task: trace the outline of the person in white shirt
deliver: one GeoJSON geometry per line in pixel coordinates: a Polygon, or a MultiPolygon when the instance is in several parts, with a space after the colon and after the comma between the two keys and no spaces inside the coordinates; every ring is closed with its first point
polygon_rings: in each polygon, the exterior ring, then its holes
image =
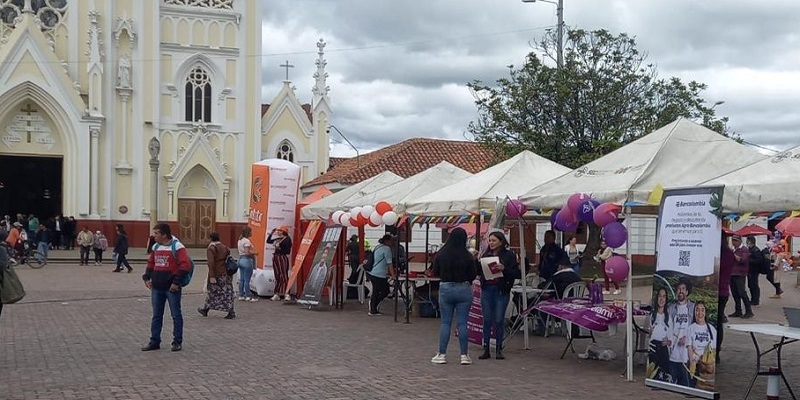
{"type": "Polygon", "coordinates": [[[671,339],[670,318],[667,306],[668,293],[665,287],[658,290],[650,321],[651,332],[650,343],[649,361],[651,365],[648,369],[648,377],[662,381],[670,381],[669,368],[669,350],[671,343],[671,339]]]}
{"type": "Polygon", "coordinates": [[[679,280],[676,286],[677,301],[668,307],[669,314],[671,319],[671,333],[670,370],[670,374],[673,379],[673,383],[684,386],[689,386],[689,376],[686,364],[688,363],[689,359],[688,349],[689,345],[689,327],[694,321],[694,303],[688,300],[688,296],[690,292],[690,286],[687,280],[679,280]]]}
{"type": "Polygon", "coordinates": [[[692,375],[691,386],[695,387],[701,373],[705,375],[713,375],[715,363],[716,338],[717,332],[714,326],[706,322],[706,306],[704,301],[698,301],[695,305],[694,315],[695,317],[695,323],[691,324],[688,331],[689,357],[689,370],[692,375]]]}
{"type": "Polygon", "coordinates": [[[247,226],[242,229],[241,235],[237,243],[237,247],[239,256],[238,262],[239,266],[239,301],[249,301],[253,302],[258,300],[258,296],[251,296],[250,283],[254,271],[255,263],[255,257],[258,253],[256,252],[252,243],[249,239],[252,234],[252,229],[247,226]]]}

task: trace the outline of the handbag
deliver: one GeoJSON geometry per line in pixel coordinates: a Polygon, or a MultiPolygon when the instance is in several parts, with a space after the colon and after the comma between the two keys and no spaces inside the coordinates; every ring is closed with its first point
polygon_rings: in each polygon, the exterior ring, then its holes
{"type": "Polygon", "coordinates": [[[228,276],[232,276],[235,275],[238,270],[239,265],[238,264],[238,260],[230,255],[228,255],[225,260],[226,270],[228,276]]]}
{"type": "MultiPolygon", "coordinates": [[[[6,269],[3,273],[2,283],[0,289],[0,303],[5,304],[12,304],[17,302],[24,298],[26,293],[23,286],[16,273],[13,269],[6,269]]],[[[6,267],[0,267],[1,269],[6,267]]]]}

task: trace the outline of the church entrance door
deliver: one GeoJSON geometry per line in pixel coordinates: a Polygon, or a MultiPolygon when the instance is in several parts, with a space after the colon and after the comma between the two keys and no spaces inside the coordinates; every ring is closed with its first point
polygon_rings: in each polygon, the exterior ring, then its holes
{"type": "Polygon", "coordinates": [[[178,238],[186,247],[205,247],[210,243],[209,236],[215,227],[216,200],[182,199],[178,199],[178,217],[179,227],[178,238]]]}
{"type": "Polygon", "coordinates": [[[63,177],[62,165],[64,160],[60,157],[41,157],[1,155],[0,160],[0,213],[11,215],[13,220],[15,214],[35,214],[41,223],[61,213],[62,209],[63,177]]]}

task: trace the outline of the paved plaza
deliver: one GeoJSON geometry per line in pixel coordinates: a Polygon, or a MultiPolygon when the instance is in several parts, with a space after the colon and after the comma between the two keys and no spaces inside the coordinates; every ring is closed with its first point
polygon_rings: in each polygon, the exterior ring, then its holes
{"type": "MultiPolygon", "coordinates": [[[[51,264],[40,270],[16,267],[29,293],[23,302],[5,307],[0,322],[0,399],[419,399],[580,399],[593,398],[678,399],[684,396],[651,390],[643,385],[643,366],[637,366],[635,383],[628,383],[620,376],[624,368],[623,335],[598,334],[599,341],[617,351],[618,359],[609,362],[582,360],[569,353],[564,360],[557,359],[566,342],[560,337],[531,337],[531,350],[522,350],[522,335],[517,335],[507,349],[507,360],[477,360],[478,347],[472,346],[474,366],[457,365],[457,340],[451,340],[448,365],[432,365],[429,361],[436,349],[438,320],[414,318],[411,324],[395,323],[391,315],[367,316],[366,307],[351,300],[342,311],[325,307],[309,311],[296,306],[265,301],[237,305],[237,319],[223,320],[224,314],[213,312],[205,319],[194,310],[203,302],[202,284],[206,269],[200,264],[184,297],[185,337],[183,352],[173,353],[166,349],[143,353],[139,348],[147,342],[151,312],[148,293],[141,280],[142,264],[135,264],[135,273],[111,273],[110,265],[82,267],[67,263],[51,264]]],[[[728,331],[717,377],[722,399],[741,398],[754,370],[754,355],[749,336],[728,331]]],[[[794,273],[783,276],[787,292],[782,301],[764,299],[754,322],[782,321],[780,305],[799,304],[794,273]]],[[[787,347],[785,369],[791,383],[800,381],[800,346],[787,347]]],[[[764,398],[766,380],[758,381],[752,398],[764,398]]],[[[171,322],[167,315],[163,337],[165,344],[170,342],[171,322]]],[[[636,288],[636,297],[645,300],[649,295],[649,287],[636,288]]],[[[763,337],[763,344],[773,340],[763,337]]],[[[581,352],[586,343],[577,346],[581,352]]]]}

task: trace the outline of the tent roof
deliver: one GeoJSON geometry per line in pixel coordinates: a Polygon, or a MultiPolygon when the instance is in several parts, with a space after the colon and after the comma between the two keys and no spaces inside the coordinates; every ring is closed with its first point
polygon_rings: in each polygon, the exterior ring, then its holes
{"type": "Polygon", "coordinates": [[[406,212],[414,214],[436,216],[463,215],[478,212],[483,209],[494,209],[496,198],[516,198],[537,186],[554,178],[569,173],[570,169],[526,150],[505,161],[455,183],[435,191],[417,199],[406,205],[406,212]]]}
{"type": "Polygon", "coordinates": [[[351,207],[375,204],[379,201],[388,201],[398,213],[403,213],[405,209],[405,204],[435,190],[466,178],[473,175],[472,174],[443,160],[437,165],[401,181],[392,184],[374,192],[358,198],[353,198],[342,204],[346,207],[351,207]]]}
{"type": "Polygon", "coordinates": [[[800,201],[793,189],[796,185],[800,176],[800,145],[791,149],[702,183],[704,185],[726,185],[722,200],[724,212],[767,212],[800,210],[800,201]]]}
{"type": "Polygon", "coordinates": [[[628,201],[645,203],[651,191],[659,184],[665,187],[684,187],[695,186],[723,173],[729,172],[763,159],[765,156],[750,148],[684,118],[679,118],[674,122],[562,176],[533,189],[521,197],[528,206],[547,209],[562,207],[570,195],[579,192],[591,194],[597,201],[621,203],[628,201]]]}
{"type": "Polygon", "coordinates": [[[331,213],[342,208],[344,203],[352,198],[359,198],[396,182],[403,180],[403,178],[389,171],[386,171],[373,177],[346,188],[322,199],[303,208],[301,213],[302,219],[313,219],[315,218],[328,219],[331,213]]]}
{"type": "Polygon", "coordinates": [[[322,186],[315,191],[304,198],[297,204],[306,205],[319,201],[324,198],[333,194],[334,193],[327,188],[328,187],[322,186]]]}

